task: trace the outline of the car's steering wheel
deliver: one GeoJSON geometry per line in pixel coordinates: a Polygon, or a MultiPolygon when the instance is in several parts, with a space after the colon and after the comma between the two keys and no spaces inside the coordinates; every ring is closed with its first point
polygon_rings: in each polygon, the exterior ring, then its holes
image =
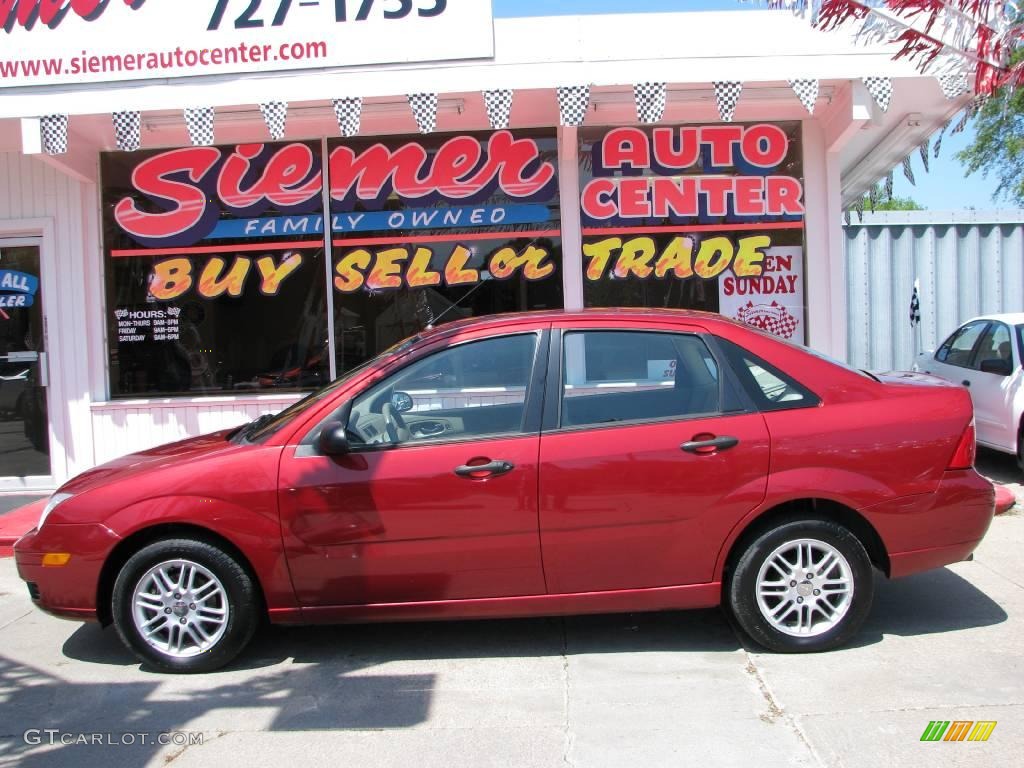
{"type": "Polygon", "coordinates": [[[399,411],[394,408],[389,401],[382,405],[382,412],[385,430],[390,442],[395,443],[408,441],[411,437],[411,433],[399,411]]]}

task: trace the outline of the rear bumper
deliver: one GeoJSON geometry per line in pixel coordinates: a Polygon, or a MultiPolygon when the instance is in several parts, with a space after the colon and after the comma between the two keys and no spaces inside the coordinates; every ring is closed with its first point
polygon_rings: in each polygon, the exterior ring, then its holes
{"type": "Polygon", "coordinates": [[[944,547],[939,547],[894,554],[890,556],[890,576],[895,578],[938,568],[954,563],[972,559],[972,555],[980,540],[967,542],[944,547]]]}
{"type": "Polygon", "coordinates": [[[96,600],[100,575],[104,561],[119,539],[114,533],[104,526],[96,524],[80,525],[65,525],[50,523],[41,531],[34,529],[18,540],[14,547],[15,560],[19,576],[28,584],[29,593],[35,605],[46,612],[62,618],[89,621],[97,621],[96,600]],[[67,564],[59,567],[43,566],[42,561],[46,553],[70,552],[71,557],[67,564]]]}
{"type": "Polygon", "coordinates": [[[902,498],[875,505],[864,511],[879,533],[889,554],[891,577],[899,577],[939,567],[964,560],[972,553],[987,532],[995,512],[995,489],[990,482],[972,470],[946,471],[935,493],[902,498]]]}

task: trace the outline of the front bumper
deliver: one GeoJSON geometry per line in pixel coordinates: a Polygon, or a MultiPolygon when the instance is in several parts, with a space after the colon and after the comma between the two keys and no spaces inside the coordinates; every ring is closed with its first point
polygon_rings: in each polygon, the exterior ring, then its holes
{"type": "Polygon", "coordinates": [[[106,558],[120,538],[101,524],[67,524],[47,523],[43,530],[34,529],[17,541],[14,547],[15,560],[19,576],[28,583],[30,595],[37,606],[47,612],[62,618],[90,621],[97,620],[96,601],[100,575],[106,558]],[[71,553],[70,561],[58,567],[42,565],[44,555],[59,552],[71,553]]]}

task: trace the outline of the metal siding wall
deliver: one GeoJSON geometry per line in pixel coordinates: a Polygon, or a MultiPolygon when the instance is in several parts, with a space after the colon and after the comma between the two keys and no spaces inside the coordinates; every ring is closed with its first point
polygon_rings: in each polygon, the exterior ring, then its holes
{"type": "Polygon", "coordinates": [[[903,370],[911,368],[917,352],[935,348],[963,321],[980,314],[1024,311],[1024,211],[1006,211],[986,218],[984,213],[936,214],[925,212],[864,216],[863,222],[844,226],[848,308],[848,361],[855,366],[872,370],[903,370]],[[909,305],[915,278],[920,281],[921,325],[913,332],[909,322],[909,305]]]}

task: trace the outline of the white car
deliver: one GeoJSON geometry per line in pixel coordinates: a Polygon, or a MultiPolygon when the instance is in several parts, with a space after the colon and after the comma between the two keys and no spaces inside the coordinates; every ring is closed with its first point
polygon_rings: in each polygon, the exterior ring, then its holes
{"type": "Polygon", "coordinates": [[[1016,456],[1019,464],[1024,468],[1024,453],[1022,449],[1022,414],[1024,410],[1024,390],[1022,386],[1022,334],[1024,330],[1024,313],[986,315],[970,320],[953,332],[937,350],[920,353],[914,366],[915,370],[935,375],[969,388],[975,411],[977,442],[989,448],[1016,456]]]}

